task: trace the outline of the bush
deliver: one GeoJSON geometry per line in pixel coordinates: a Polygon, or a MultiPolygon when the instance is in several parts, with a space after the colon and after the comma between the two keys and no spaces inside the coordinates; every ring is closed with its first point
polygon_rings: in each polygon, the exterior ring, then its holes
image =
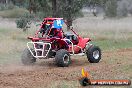
{"type": "Polygon", "coordinates": [[[23,29],[23,32],[25,32],[29,29],[27,28],[30,28],[31,22],[33,18],[33,15],[29,14],[30,13],[25,13],[25,14],[16,20],[17,29],[18,28],[23,29]]]}

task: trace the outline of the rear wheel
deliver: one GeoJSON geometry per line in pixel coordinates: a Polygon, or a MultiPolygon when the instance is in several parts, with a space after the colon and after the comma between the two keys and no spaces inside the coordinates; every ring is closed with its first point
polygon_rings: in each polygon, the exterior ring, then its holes
{"type": "Polygon", "coordinates": [[[58,50],[56,53],[55,57],[55,61],[57,65],[57,66],[62,67],[68,67],[71,62],[71,60],[70,55],[68,51],[64,49],[60,49],[62,50],[58,50]]]}
{"type": "Polygon", "coordinates": [[[26,48],[23,52],[21,56],[21,60],[24,65],[30,65],[36,62],[36,58],[34,58],[29,50],[29,49],[26,48]]]}
{"type": "Polygon", "coordinates": [[[100,61],[101,57],[101,49],[97,46],[92,45],[92,46],[87,49],[86,52],[88,60],[90,63],[98,63],[100,61]]]}

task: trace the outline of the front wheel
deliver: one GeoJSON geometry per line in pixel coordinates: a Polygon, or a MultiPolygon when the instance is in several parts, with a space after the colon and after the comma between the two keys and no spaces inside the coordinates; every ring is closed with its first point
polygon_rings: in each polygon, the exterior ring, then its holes
{"type": "Polygon", "coordinates": [[[68,51],[64,49],[60,49],[62,50],[58,50],[56,53],[55,57],[55,61],[57,65],[57,66],[62,67],[68,67],[71,62],[71,60],[70,55],[68,51]]]}
{"type": "Polygon", "coordinates": [[[94,46],[94,45],[90,47],[86,50],[86,54],[89,62],[92,63],[98,63],[100,61],[101,57],[101,50],[98,46],[94,46]]]}
{"type": "Polygon", "coordinates": [[[23,52],[21,58],[22,63],[25,65],[30,65],[36,62],[36,58],[34,58],[29,50],[29,49],[26,48],[23,52]]]}

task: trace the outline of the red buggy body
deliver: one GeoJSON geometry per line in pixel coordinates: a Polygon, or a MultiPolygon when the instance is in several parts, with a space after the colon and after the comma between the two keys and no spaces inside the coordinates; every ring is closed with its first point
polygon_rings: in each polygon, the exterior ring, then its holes
{"type": "Polygon", "coordinates": [[[62,29],[64,23],[66,24],[63,19],[64,18],[44,18],[44,19],[41,25],[39,30],[36,32],[34,37],[29,37],[27,38],[31,40],[31,42],[28,42],[27,45],[28,48],[24,50],[23,54],[22,55],[22,60],[23,64],[31,64],[35,62],[37,58],[40,59],[55,58],[55,62],[57,65],[62,67],[69,66],[70,62],[71,64],[71,60],[70,56],[73,55],[85,55],[86,53],[89,62],[94,63],[96,63],[100,61],[101,57],[101,52],[100,48],[89,43],[91,42],[90,38],[83,38],[76,33],[73,29],[74,28],[69,29],[73,32],[64,33],[62,29]]]}

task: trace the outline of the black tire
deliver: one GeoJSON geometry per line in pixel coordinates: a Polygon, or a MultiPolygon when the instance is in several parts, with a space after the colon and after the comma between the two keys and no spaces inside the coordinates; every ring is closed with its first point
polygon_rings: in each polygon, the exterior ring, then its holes
{"type": "Polygon", "coordinates": [[[32,56],[32,55],[29,50],[29,49],[26,48],[23,52],[21,56],[21,60],[24,65],[31,65],[35,63],[36,62],[36,58],[32,56]]]}
{"type": "Polygon", "coordinates": [[[71,62],[71,60],[70,55],[68,51],[64,49],[60,49],[62,50],[58,50],[56,53],[55,58],[55,62],[57,66],[62,67],[68,67],[71,62]]]}
{"type": "Polygon", "coordinates": [[[101,49],[97,46],[92,45],[92,46],[89,47],[86,51],[87,57],[89,62],[92,63],[98,63],[100,61],[101,57],[101,49]]]}

